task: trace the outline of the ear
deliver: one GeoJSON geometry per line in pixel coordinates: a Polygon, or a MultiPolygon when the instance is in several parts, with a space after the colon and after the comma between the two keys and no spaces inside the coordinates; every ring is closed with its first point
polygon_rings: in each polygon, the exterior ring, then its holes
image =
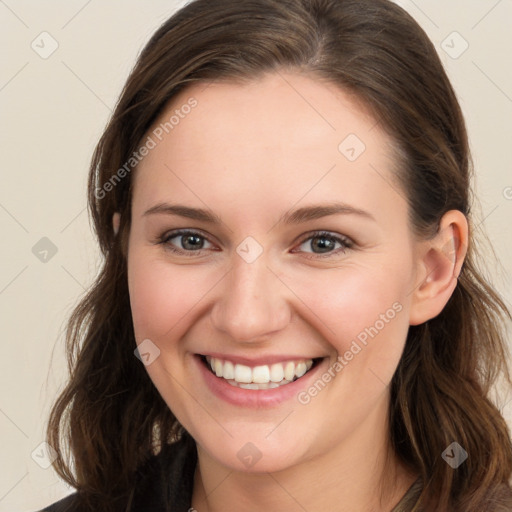
{"type": "Polygon", "coordinates": [[[117,212],[113,214],[112,222],[114,234],[117,235],[118,231],[119,231],[120,221],[120,214],[121,213],[117,212]]]}
{"type": "Polygon", "coordinates": [[[467,252],[468,236],[468,223],[464,214],[457,210],[450,210],[442,217],[437,234],[431,239],[420,242],[417,256],[418,266],[416,286],[412,293],[412,297],[409,321],[410,325],[419,325],[437,316],[444,308],[451,296],[457,284],[457,279],[459,275],[467,252]]]}

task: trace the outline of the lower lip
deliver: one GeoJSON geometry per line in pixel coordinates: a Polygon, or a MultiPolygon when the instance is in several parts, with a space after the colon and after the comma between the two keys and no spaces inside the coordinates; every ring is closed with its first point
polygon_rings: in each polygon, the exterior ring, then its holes
{"type": "Polygon", "coordinates": [[[194,359],[207,386],[214,395],[223,400],[231,404],[242,407],[253,408],[269,408],[279,406],[280,404],[297,396],[299,392],[308,387],[318,373],[322,371],[322,367],[327,363],[327,358],[320,362],[313,368],[300,378],[290,383],[277,388],[257,390],[249,390],[233,386],[227,380],[218,377],[208,369],[200,356],[196,355],[194,359]]]}

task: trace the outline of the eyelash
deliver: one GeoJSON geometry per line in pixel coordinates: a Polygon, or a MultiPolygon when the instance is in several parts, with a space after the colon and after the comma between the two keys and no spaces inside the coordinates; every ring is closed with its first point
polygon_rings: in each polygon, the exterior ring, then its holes
{"type": "MultiPolygon", "coordinates": [[[[307,253],[313,256],[304,256],[308,259],[320,259],[332,257],[341,253],[343,254],[348,250],[353,248],[354,242],[347,237],[338,235],[336,236],[329,232],[323,231],[318,231],[311,233],[300,241],[299,246],[310,240],[317,238],[325,238],[331,241],[340,243],[342,247],[334,251],[325,254],[307,253]]],[[[200,232],[192,230],[176,230],[164,234],[159,238],[157,243],[166,246],[166,250],[188,257],[193,257],[208,249],[200,249],[196,251],[189,251],[178,249],[169,243],[170,240],[177,237],[187,235],[193,235],[206,240],[211,243],[206,236],[202,235],[200,232]]]]}

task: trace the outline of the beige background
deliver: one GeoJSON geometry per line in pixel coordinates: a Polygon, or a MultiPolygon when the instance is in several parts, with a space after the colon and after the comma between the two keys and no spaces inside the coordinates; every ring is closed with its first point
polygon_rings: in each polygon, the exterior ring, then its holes
{"type": "MultiPolygon", "coordinates": [[[[0,74],[0,99],[2,136],[0,206],[0,227],[2,235],[0,270],[1,355],[0,396],[1,464],[0,473],[0,511],[33,511],[71,492],[50,469],[42,469],[47,457],[40,447],[49,407],[66,376],[61,332],[69,312],[94,276],[99,257],[87,218],[85,192],[87,168],[94,147],[138,52],[156,28],[184,2],[156,0],[150,2],[139,0],[76,0],[58,1],[0,0],[0,32],[3,64],[0,74]],[[39,55],[52,49],[52,45],[58,44],[56,51],[45,59],[39,55]],[[47,236],[57,251],[53,256],[48,241],[38,242],[47,236]]],[[[511,304],[512,244],[510,220],[512,216],[512,122],[512,34],[510,27],[512,4],[511,0],[400,0],[400,4],[410,12],[434,41],[458,94],[467,119],[477,172],[477,193],[483,206],[477,220],[488,232],[503,266],[490,263],[497,287],[511,304]]],[[[507,419],[512,420],[511,403],[504,409],[507,419]]]]}

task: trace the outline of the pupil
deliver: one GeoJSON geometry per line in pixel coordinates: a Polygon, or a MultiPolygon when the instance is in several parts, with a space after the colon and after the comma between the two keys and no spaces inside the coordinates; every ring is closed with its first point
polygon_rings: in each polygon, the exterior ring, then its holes
{"type": "Polygon", "coordinates": [[[325,242],[315,244],[321,251],[322,252],[328,252],[328,250],[332,248],[333,241],[329,239],[328,239],[324,236],[320,237],[318,237],[314,240],[318,240],[327,241],[327,243],[323,243],[325,242]]]}
{"type": "Polygon", "coordinates": [[[182,242],[184,247],[186,248],[193,249],[201,248],[202,247],[201,238],[195,235],[184,235],[182,238],[182,242]],[[192,244],[188,247],[187,246],[192,240],[192,244]]]}

